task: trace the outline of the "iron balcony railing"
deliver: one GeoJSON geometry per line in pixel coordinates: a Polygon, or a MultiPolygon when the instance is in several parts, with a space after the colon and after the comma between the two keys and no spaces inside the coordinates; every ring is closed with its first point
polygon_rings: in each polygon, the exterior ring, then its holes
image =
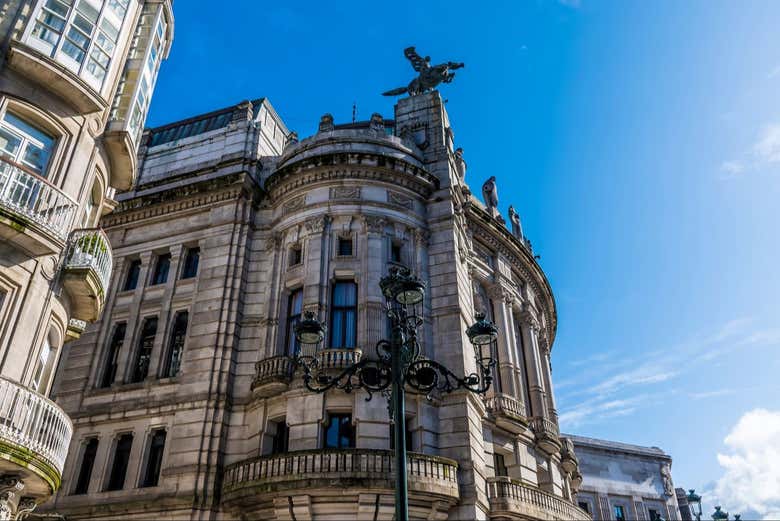
{"type": "Polygon", "coordinates": [[[90,269],[94,271],[101,283],[104,295],[108,288],[113,264],[111,247],[106,235],[100,228],[74,230],[71,235],[64,269],[90,269]]]}
{"type": "Polygon", "coordinates": [[[534,518],[551,520],[582,521],[591,521],[591,515],[567,500],[536,488],[524,484],[511,478],[502,476],[487,479],[487,491],[492,511],[509,511],[521,514],[533,514],[534,518]]]}
{"type": "Polygon", "coordinates": [[[44,228],[62,241],[66,240],[78,205],[75,201],[44,178],[30,171],[0,155],[0,207],[31,221],[44,228]]]}
{"type": "Polygon", "coordinates": [[[58,407],[55,403],[34,391],[0,375],[0,439],[24,450],[30,451],[36,456],[50,464],[61,477],[73,430],[71,421],[64,411],[58,407]]]}

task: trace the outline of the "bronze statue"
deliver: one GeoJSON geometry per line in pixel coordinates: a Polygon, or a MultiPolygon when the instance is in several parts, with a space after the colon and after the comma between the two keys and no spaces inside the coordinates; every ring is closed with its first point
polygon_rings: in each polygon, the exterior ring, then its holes
{"type": "Polygon", "coordinates": [[[431,65],[429,56],[422,58],[416,52],[413,46],[405,49],[404,54],[411,63],[415,71],[419,73],[418,77],[411,81],[408,86],[391,90],[383,93],[384,96],[392,96],[401,95],[407,93],[412,96],[433,90],[439,83],[449,83],[455,78],[455,73],[449,71],[464,67],[464,63],[448,62],[436,65],[431,65]]]}

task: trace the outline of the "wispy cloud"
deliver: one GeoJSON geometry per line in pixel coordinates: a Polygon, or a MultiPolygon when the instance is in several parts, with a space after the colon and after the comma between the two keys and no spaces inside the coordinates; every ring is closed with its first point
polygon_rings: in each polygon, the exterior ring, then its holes
{"type": "Polygon", "coordinates": [[[741,158],[728,160],[721,163],[720,170],[722,172],[721,179],[726,180],[732,180],[742,177],[749,172],[756,172],[764,170],[768,167],[773,167],[780,164],[780,122],[770,122],[763,126],[749,150],[743,154],[741,158]]]}
{"type": "Polygon", "coordinates": [[[780,123],[772,123],[764,126],[758,140],[753,147],[754,153],[759,160],[766,163],[780,163],[780,123]]]}
{"type": "MultiPolygon", "coordinates": [[[[655,350],[645,350],[641,355],[634,357],[620,356],[612,351],[593,354],[569,364],[577,369],[573,376],[556,386],[556,395],[561,406],[560,422],[567,429],[576,428],[583,424],[600,422],[606,419],[631,414],[637,409],[654,402],[659,402],[675,394],[669,391],[669,385],[691,370],[696,364],[681,364],[679,360],[715,362],[736,351],[780,344],[780,328],[759,328],[752,319],[742,317],[725,322],[717,329],[700,334],[681,342],[655,350]],[[649,391],[657,388],[659,384],[665,385],[663,393],[649,391]],[[669,356],[670,352],[676,353],[674,357],[669,356]]],[[[736,389],[718,389],[689,394],[692,399],[704,399],[734,393],[736,389]]]]}
{"type": "Polygon", "coordinates": [[[745,165],[742,161],[731,160],[730,161],[726,161],[721,164],[721,171],[725,173],[724,178],[732,178],[741,176],[745,171],[745,165]]]}

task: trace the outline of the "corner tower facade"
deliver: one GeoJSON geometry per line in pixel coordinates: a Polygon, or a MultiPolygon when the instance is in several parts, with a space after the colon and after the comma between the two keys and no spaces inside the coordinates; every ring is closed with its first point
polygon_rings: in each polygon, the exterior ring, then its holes
{"type": "Polygon", "coordinates": [[[379,280],[394,265],[407,266],[427,283],[422,351],[460,375],[475,371],[474,350],[464,332],[478,310],[487,313],[500,329],[493,388],[485,398],[466,392],[428,397],[408,394],[406,408],[410,511],[414,519],[589,519],[573,500],[581,479],[575,455],[559,433],[548,360],[556,329],[555,303],[549,286],[518,226],[511,233],[493,205],[479,202],[466,184],[466,167],[438,91],[400,99],[392,121],[375,114],[370,121],[339,125],[325,114],[315,135],[299,141],[264,98],[147,131],[138,161],[142,165],[136,190],[120,195],[118,208],[102,221],[116,253],[106,314],[70,346],[58,376],[57,399],[74,419],[75,439],[68,456],[67,472],[53,508],[73,519],[315,519],[391,519],[393,515],[392,446],[386,403],[380,395],[367,402],[365,392],[313,394],[305,389],[295,357],[299,350],[292,331],[306,310],[328,322],[325,349],[318,353],[321,367],[335,371],[375,353],[374,346],[388,334],[379,280]]]}
{"type": "Polygon", "coordinates": [[[100,318],[108,291],[113,262],[110,242],[99,227],[100,217],[115,207],[114,191],[129,189],[136,177],[135,157],[160,62],[166,57],[174,33],[171,0],[10,0],[0,10],[0,278],[0,499],[0,520],[31,511],[59,488],[72,431],[71,421],[61,408],[47,398],[64,344],[80,335],[86,324],[100,318]]]}

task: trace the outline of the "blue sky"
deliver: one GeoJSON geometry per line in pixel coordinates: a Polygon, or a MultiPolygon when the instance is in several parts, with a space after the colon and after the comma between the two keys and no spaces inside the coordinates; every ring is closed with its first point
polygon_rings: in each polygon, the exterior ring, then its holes
{"type": "Polygon", "coordinates": [[[708,499],[733,511],[780,512],[780,471],[764,468],[760,462],[779,462],[780,431],[762,427],[780,424],[780,327],[778,323],[780,191],[780,2],[613,2],[577,1],[474,2],[291,3],[231,2],[231,9],[216,11],[204,0],[176,2],[176,34],[171,57],[163,66],[148,122],[151,126],[266,95],[289,126],[303,136],[312,134],[322,113],[331,112],[338,122],[350,121],[353,101],[361,120],[378,111],[391,118],[393,101],[378,94],[412,79],[401,49],[412,44],[435,61],[465,61],[453,84],[442,86],[458,146],[463,146],[469,167],[467,180],[476,194],[486,177],[497,176],[501,209],[513,203],[550,279],[559,306],[559,329],[553,352],[553,374],[563,430],[580,434],[662,447],[674,457],[673,473],[676,486],[709,490],[708,499]],[[760,495],[750,485],[776,483],[760,495]]]}

